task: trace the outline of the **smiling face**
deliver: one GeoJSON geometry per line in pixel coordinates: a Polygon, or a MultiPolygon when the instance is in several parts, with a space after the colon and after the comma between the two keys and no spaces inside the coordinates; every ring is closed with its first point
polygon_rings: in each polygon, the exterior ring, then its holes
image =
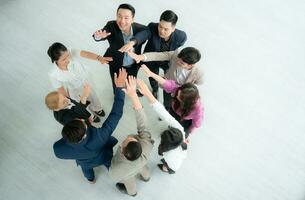
{"type": "Polygon", "coordinates": [[[134,20],[134,18],[131,11],[128,9],[124,9],[120,8],[117,13],[117,17],[116,22],[119,27],[121,31],[125,32],[129,32],[129,31],[134,20]]]}
{"type": "Polygon", "coordinates": [[[69,52],[67,51],[63,51],[62,50],[61,55],[57,61],[56,62],[56,63],[60,68],[65,67],[67,67],[68,63],[69,64],[71,57],[69,52]]]}
{"type": "Polygon", "coordinates": [[[174,25],[173,26],[171,22],[167,22],[163,20],[162,19],[159,23],[158,28],[158,32],[160,37],[166,40],[168,40],[171,35],[175,30],[175,26],[174,25]]]}

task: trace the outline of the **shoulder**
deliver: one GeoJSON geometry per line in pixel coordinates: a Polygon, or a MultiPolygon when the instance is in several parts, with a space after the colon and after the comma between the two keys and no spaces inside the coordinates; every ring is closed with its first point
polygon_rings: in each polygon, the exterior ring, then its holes
{"type": "Polygon", "coordinates": [[[158,23],[157,23],[152,22],[148,24],[148,26],[150,29],[154,29],[158,27],[158,23]]]}
{"type": "Polygon", "coordinates": [[[139,30],[137,31],[142,31],[142,30],[147,28],[145,25],[134,22],[132,25],[133,28],[139,30]]]}
{"type": "Polygon", "coordinates": [[[52,78],[56,78],[60,73],[61,75],[61,71],[60,71],[55,63],[52,64],[52,69],[49,70],[48,75],[52,78]]]}
{"type": "Polygon", "coordinates": [[[179,29],[176,29],[174,33],[176,36],[178,40],[185,40],[186,36],[186,33],[183,31],[179,29]]]}
{"type": "Polygon", "coordinates": [[[110,26],[116,25],[116,21],[114,20],[110,20],[112,21],[108,21],[106,24],[107,27],[107,25],[110,26]]]}

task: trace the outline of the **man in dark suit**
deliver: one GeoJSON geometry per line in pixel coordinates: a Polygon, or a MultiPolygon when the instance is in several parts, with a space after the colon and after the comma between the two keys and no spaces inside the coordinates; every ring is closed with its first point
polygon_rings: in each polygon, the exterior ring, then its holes
{"type": "Polygon", "coordinates": [[[84,175],[90,183],[95,183],[95,177],[93,168],[102,165],[106,166],[109,169],[113,155],[113,147],[118,142],[117,139],[111,136],[123,114],[124,99],[125,95],[121,88],[124,86],[127,75],[125,69],[120,70],[118,79],[115,73],[115,83],[116,85],[114,101],[112,109],[109,115],[103,124],[101,128],[89,127],[81,120],[73,120],[65,125],[62,131],[62,138],[53,145],[55,156],[61,159],[71,159],[76,160],[77,165],[81,166],[84,175]]]}
{"type": "Polygon", "coordinates": [[[110,21],[105,25],[103,29],[96,31],[93,35],[94,41],[103,41],[107,39],[110,45],[106,51],[104,55],[113,57],[113,61],[109,63],[109,69],[114,91],[115,87],[113,79],[113,75],[118,72],[119,67],[123,66],[126,70],[128,74],[136,77],[139,68],[137,64],[133,59],[128,56],[127,51],[128,51],[134,48],[134,52],[138,54],[141,53],[141,49],[142,45],[145,41],[139,42],[132,38],[141,32],[147,30],[147,27],[143,25],[134,22],[135,9],[131,5],[127,4],[122,4],[118,7],[117,12],[116,21],[110,21]]]}
{"type": "MultiPolygon", "coordinates": [[[[149,29],[134,36],[137,43],[141,43],[144,41],[148,40],[148,41],[145,47],[144,52],[158,52],[173,51],[183,45],[187,39],[186,32],[176,29],[176,25],[178,17],[174,12],[170,10],[166,10],[161,14],[159,23],[150,23],[148,26],[149,29]]],[[[168,61],[155,61],[153,62],[147,62],[146,64],[152,72],[159,75],[159,68],[163,69],[165,74],[169,68],[169,64],[168,61]]],[[[149,79],[152,88],[152,92],[155,97],[158,98],[158,83],[154,79],[150,78],[149,79]]],[[[168,98],[170,98],[170,94],[164,93],[164,102],[168,98]]]]}

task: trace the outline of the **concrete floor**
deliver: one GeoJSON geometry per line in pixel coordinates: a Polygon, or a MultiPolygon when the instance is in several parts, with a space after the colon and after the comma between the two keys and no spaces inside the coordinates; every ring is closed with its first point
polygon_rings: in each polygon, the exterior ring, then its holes
{"type": "MultiPolygon", "coordinates": [[[[177,27],[186,31],[188,35],[186,46],[194,46],[202,50],[203,58],[199,65],[205,73],[205,83],[200,89],[206,112],[204,125],[192,136],[189,154],[180,171],[172,176],[161,173],[156,166],[158,158],[156,146],[149,165],[152,171],[151,181],[147,183],[138,182],[138,195],[135,199],[154,200],[158,199],[231,200],[305,200],[305,94],[305,52],[304,1],[264,0],[252,1],[248,0],[214,1],[201,0],[193,1],[156,1],[129,1],[136,9],[136,21],[145,24],[153,21],[157,22],[163,10],[173,9],[179,16],[177,27]]],[[[88,184],[83,177],[80,169],[76,167],[75,162],[56,159],[52,149],[53,143],[60,138],[61,127],[53,118],[52,113],[44,106],[44,96],[52,89],[47,73],[52,68],[46,52],[51,43],[58,41],[70,46],[103,54],[109,44],[93,42],[91,35],[96,29],[103,27],[106,21],[114,19],[117,6],[124,1],[78,1],[0,0],[0,103],[0,199],[6,200],[101,199],[113,199],[132,198],[117,192],[104,167],[97,168],[97,183],[93,185],[88,184]]],[[[113,101],[107,65],[101,65],[92,61],[83,61],[88,65],[96,89],[108,112],[113,101]]],[[[114,134],[121,142],[126,135],[136,132],[135,122],[130,102],[126,100],[124,116],[114,134]]],[[[150,128],[157,142],[160,131],[165,128],[165,124],[158,121],[156,116],[143,98],[143,103],[150,120],[150,128]]]]}

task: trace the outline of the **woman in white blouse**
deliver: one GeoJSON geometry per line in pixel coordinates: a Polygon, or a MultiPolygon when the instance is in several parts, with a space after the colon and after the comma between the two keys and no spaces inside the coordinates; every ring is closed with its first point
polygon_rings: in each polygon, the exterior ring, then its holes
{"type": "Polygon", "coordinates": [[[187,145],[185,141],[185,134],[184,129],[181,125],[175,118],[171,116],[162,104],[156,99],[148,88],[146,84],[141,80],[137,81],[139,88],[140,92],[147,98],[150,103],[152,107],[162,120],[168,124],[169,128],[161,134],[161,141],[158,150],[159,155],[164,156],[161,160],[162,164],[158,164],[159,168],[163,171],[172,174],[176,172],[180,167],[183,161],[187,155],[187,145]]]}

